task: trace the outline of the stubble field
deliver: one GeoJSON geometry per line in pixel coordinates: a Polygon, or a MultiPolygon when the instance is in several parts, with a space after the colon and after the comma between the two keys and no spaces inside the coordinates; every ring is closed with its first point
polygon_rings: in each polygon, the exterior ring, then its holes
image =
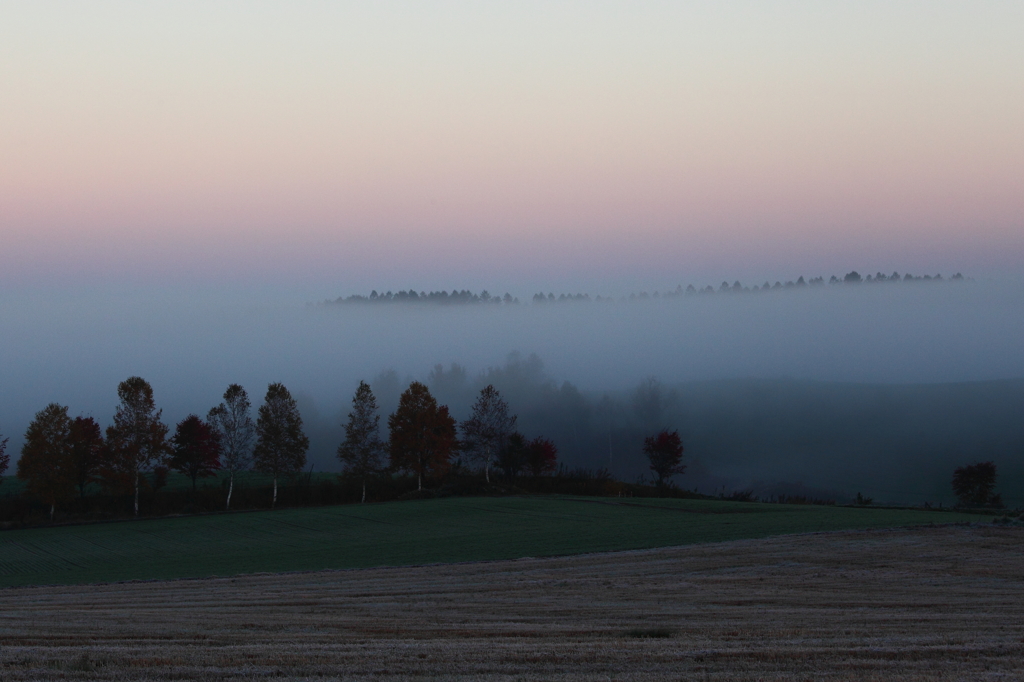
{"type": "Polygon", "coordinates": [[[59,587],[23,587],[0,590],[0,679],[51,679],[165,680],[339,679],[532,680],[618,679],[1011,680],[1024,676],[1024,530],[980,525],[816,533],[637,551],[449,565],[59,587]]]}

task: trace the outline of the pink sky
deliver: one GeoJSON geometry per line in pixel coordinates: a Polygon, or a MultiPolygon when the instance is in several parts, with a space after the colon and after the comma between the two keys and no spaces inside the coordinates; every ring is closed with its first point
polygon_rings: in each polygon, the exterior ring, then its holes
{"type": "Polygon", "coordinates": [[[1024,274],[1024,4],[1007,2],[753,3],[561,3],[68,3],[5,4],[0,14],[0,278],[9,283],[54,279],[243,280],[308,279],[358,290],[375,285],[481,287],[520,283],[627,281],[666,287],[669,279],[813,275],[845,268],[1024,274]]]}

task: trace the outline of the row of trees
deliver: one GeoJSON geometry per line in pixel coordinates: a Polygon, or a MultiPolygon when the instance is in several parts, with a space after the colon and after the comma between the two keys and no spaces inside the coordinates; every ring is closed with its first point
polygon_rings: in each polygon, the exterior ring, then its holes
{"type": "Polygon", "coordinates": [[[386,443],[380,436],[380,417],[375,396],[367,383],[361,381],[352,400],[353,406],[345,426],[345,438],[336,452],[347,472],[362,478],[364,502],[367,480],[386,471],[407,471],[417,475],[417,489],[422,491],[424,479],[442,475],[454,464],[462,464],[461,458],[453,462],[457,455],[465,456],[465,465],[481,469],[489,484],[491,468],[498,467],[510,480],[526,470],[536,477],[555,471],[557,459],[557,449],[552,441],[539,437],[529,441],[515,429],[517,418],[492,384],[483,388],[472,408],[471,416],[458,425],[446,405],[439,405],[427,386],[413,381],[400,397],[397,409],[388,418],[389,437],[386,443]]]}
{"type": "Polygon", "coordinates": [[[488,291],[484,290],[477,294],[468,290],[453,290],[450,294],[446,291],[418,292],[411,289],[406,291],[378,293],[375,289],[368,296],[360,295],[353,295],[346,297],[340,297],[332,301],[326,301],[327,304],[407,303],[426,303],[446,305],[482,304],[498,305],[502,304],[509,305],[518,304],[519,300],[506,292],[503,296],[491,295],[488,291]]]}
{"type": "Polygon", "coordinates": [[[303,467],[309,442],[302,430],[302,422],[294,399],[281,383],[270,384],[256,421],[251,420],[249,399],[243,387],[232,384],[224,395],[224,402],[210,410],[206,422],[193,413],[178,423],[173,436],[168,439],[169,427],[162,422],[162,410],[156,408],[151,385],[141,377],[130,377],[118,385],[119,403],[110,426],[103,432],[93,417],[70,417],[67,407],[53,402],[37,413],[27,429],[16,476],[26,481],[27,492],[49,504],[51,519],[57,505],[78,494],[84,497],[87,485],[97,482],[110,492],[132,494],[134,515],[138,515],[140,491],[147,485],[159,488],[166,480],[168,469],[174,468],[191,478],[194,488],[198,479],[226,468],[231,476],[227,503],[229,507],[235,472],[252,468],[274,476],[274,503],[277,495],[277,477],[303,467]],[[143,476],[152,473],[151,484],[143,476]]]}
{"type": "MultiPolygon", "coordinates": [[[[445,305],[488,304],[519,304],[519,299],[506,292],[503,296],[493,296],[485,290],[477,294],[468,290],[420,292],[411,289],[406,291],[378,293],[375,289],[368,295],[353,295],[324,302],[330,304],[427,303],[445,305]]],[[[763,285],[745,286],[738,280],[731,284],[724,280],[717,289],[711,285],[700,288],[689,285],[684,289],[681,284],[674,290],[650,294],[646,292],[635,293],[621,299],[635,300],[653,298],[670,298],[687,295],[723,293],[763,292],[806,287],[825,286],[827,280],[821,276],[808,279],[801,276],[796,280],[772,283],[765,281],[763,285]]],[[[942,274],[917,276],[895,272],[890,275],[879,272],[874,275],[863,276],[855,270],[842,277],[832,275],[827,282],[831,284],[840,284],[943,281],[942,274]]],[[[537,304],[564,302],[615,301],[614,297],[591,296],[585,293],[563,293],[558,295],[540,292],[532,296],[532,303],[537,304]]],[[[965,278],[960,272],[948,278],[953,281],[961,281],[965,278]]]]}
{"type": "MultiPolygon", "coordinates": [[[[253,470],[273,476],[272,506],[276,505],[279,477],[295,474],[304,468],[309,444],[295,400],[281,383],[271,384],[254,421],[248,396],[242,385],[230,384],[221,403],[209,411],[205,420],[192,413],[179,422],[171,436],[154,401],[152,386],[141,377],[130,377],[118,386],[119,403],[110,426],[104,432],[93,417],[70,417],[68,407],[53,403],[37,413],[27,429],[16,476],[26,481],[27,493],[49,504],[51,519],[57,506],[77,494],[84,497],[88,484],[99,483],[107,492],[133,495],[133,513],[138,516],[140,491],[146,486],[158,488],[165,484],[170,469],[186,474],[195,490],[198,480],[223,471],[229,475],[226,505],[229,510],[237,472],[253,470]]],[[[491,468],[498,467],[511,479],[527,470],[536,477],[555,470],[558,450],[550,440],[539,438],[528,440],[515,430],[516,418],[493,385],[483,389],[470,418],[458,426],[445,405],[439,405],[425,384],[413,382],[402,395],[397,409],[388,419],[389,439],[381,439],[377,402],[368,383],[360,382],[337,454],[348,473],[362,478],[364,502],[368,478],[400,470],[416,475],[420,491],[425,479],[439,477],[454,465],[479,465],[489,483],[491,468]]],[[[5,439],[0,440],[0,476],[9,464],[5,439]]]]}

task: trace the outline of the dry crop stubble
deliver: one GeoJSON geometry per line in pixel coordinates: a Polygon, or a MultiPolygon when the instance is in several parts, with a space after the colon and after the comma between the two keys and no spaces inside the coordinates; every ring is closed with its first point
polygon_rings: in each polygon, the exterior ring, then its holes
{"type": "Polygon", "coordinates": [[[4,679],[254,679],[272,676],[287,679],[593,679],[641,680],[673,678],[870,680],[1021,679],[1024,673],[1024,530],[981,525],[811,534],[663,549],[485,563],[65,587],[14,588],[0,591],[0,676],[4,679]]]}

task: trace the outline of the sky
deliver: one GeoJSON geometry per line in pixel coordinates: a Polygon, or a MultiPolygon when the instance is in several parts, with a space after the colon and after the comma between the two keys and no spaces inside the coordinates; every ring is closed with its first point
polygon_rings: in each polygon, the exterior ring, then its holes
{"type": "Polygon", "coordinates": [[[751,282],[863,271],[963,272],[976,277],[1024,279],[1024,7],[1019,1],[699,2],[311,2],[5,2],[0,7],[0,284],[9,290],[158,287],[302,292],[308,299],[385,289],[583,290],[608,294],[738,278],[751,282]]]}

